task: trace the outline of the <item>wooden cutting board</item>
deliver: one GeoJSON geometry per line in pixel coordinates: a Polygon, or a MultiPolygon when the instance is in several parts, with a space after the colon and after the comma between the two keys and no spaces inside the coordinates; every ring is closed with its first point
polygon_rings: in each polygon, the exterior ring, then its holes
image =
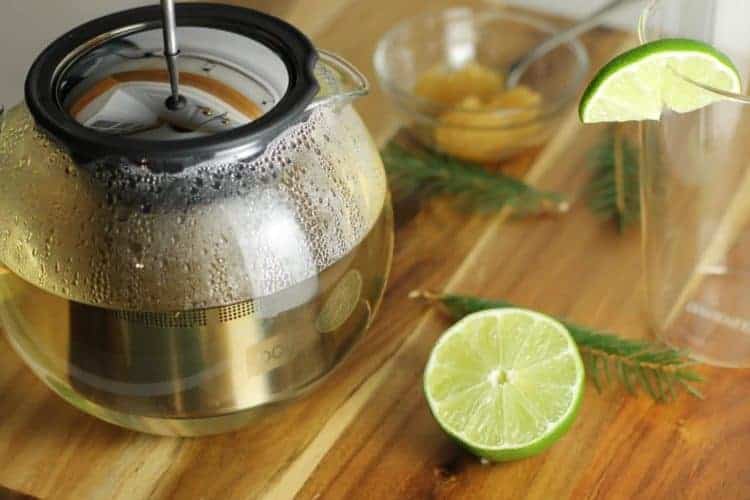
{"type": "MultiPolygon", "coordinates": [[[[611,388],[600,395],[589,386],[581,414],[572,430],[547,453],[529,460],[484,467],[445,437],[430,416],[422,392],[421,374],[431,346],[447,325],[441,317],[406,298],[411,289],[425,288],[497,297],[635,338],[647,335],[643,314],[637,230],[619,236],[613,226],[592,216],[579,199],[588,174],[585,166],[586,152],[600,139],[602,128],[581,128],[573,114],[532,163],[527,180],[542,187],[567,192],[575,204],[565,216],[514,220],[498,215],[474,215],[458,212],[443,202],[397,206],[396,252],[387,295],[372,330],[345,363],[317,391],[266,420],[237,433],[200,439],[163,438],[137,434],[103,423],[72,408],[47,390],[24,366],[3,340],[0,348],[0,485],[42,498],[83,499],[311,498],[336,499],[456,498],[481,499],[750,498],[750,404],[745,400],[750,387],[750,372],[702,368],[711,381],[706,402],[684,397],[667,406],[611,388]]],[[[459,3],[453,0],[233,0],[236,4],[259,7],[288,19],[313,36],[318,46],[338,51],[374,80],[371,58],[378,37],[403,16],[459,3]]],[[[371,95],[357,107],[381,144],[399,127],[376,84],[371,95]]],[[[602,28],[586,36],[594,67],[620,49],[629,37],[602,28]]]]}

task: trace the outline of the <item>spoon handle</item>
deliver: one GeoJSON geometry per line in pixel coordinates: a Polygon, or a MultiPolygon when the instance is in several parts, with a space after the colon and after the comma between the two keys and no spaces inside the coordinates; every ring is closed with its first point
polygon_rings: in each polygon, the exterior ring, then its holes
{"type": "Polygon", "coordinates": [[[521,77],[532,63],[544,56],[559,46],[572,40],[599,24],[605,16],[620,7],[629,4],[644,1],[642,0],[612,0],[586,17],[580,20],[570,27],[559,32],[548,38],[533,49],[512,65],[508,73],[506,84],[509,88],[517,85],[521,77]]]}

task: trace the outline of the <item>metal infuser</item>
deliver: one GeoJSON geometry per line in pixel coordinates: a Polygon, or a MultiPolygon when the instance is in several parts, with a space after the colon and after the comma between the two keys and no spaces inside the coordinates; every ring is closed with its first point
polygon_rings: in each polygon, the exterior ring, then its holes
{"type": "MultiPolygon", "coordinates": [[[[149,413],[156,407],[167,408],[177,418],[210,416],[213,411],[212,405],[220,405],[223,412],[239,411],[247,407],[283,398],[289,394],[283,388],[296,379],[317,378],[331,361],[324,352],[315,349],[305,352],[317,340],[313,338],[298,338],[293,335],[277,335],[267,338],[259,323],[263,318],[263,306],[249,300],[222,307],[171,312],[112,311],[75,303],[71,304],[71,331],[78,337],[71,344],[71,364],[79,368],[78,388],[100,402],[109,405],[122,405],[130,411],[149,413]],[[170,359],[173,363],[157,366],[149,360],[132,354],[144,350],[154,351],[154,359],[170,359]],[[286,366],[286,374],[276,373],[270,379],[256,376],[286,366]],[[197,390],[207,377],[212,378],[213,391],[197,390]],[[121,395],[112,390],[112,380],[121,381],[121,395]],[[105,360],[100,354],[103,350],[109,353],[105,360]]],[[[169,111],[178,112],[186,107],[188,100],[180,93],[179,51],[174,0],[161,0],[164,54],[171,93],[163,103],[169,111]]],[[[281,305],[275,304],[272,309],[278,310],[281,305]]]]}

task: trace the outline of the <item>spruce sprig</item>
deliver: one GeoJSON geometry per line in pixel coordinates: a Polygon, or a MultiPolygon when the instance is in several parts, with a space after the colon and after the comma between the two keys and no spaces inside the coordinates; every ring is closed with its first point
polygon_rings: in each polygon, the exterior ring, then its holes
{"type": "MultiPolygon", "coordinates": [[[[690,367],[695,363],[677,350],[647,341],[628,339],[575,324],[564,320],[559,320],[569,331],[577,345],[584,361],[588,377],[599,391],[607,384],[616,379],[633,395],[638,387],[658,402],[666,402],[675,399],[678,388],[682,388],[694,396],[702,399],[703,395],[693,384],[705,380],[690,367]]],[[[489,309],[518,307],[508,302],[495,300],[488,300],[476,297],[447,294],[436,294],[424,291],[415,291],[410,294],[411,299],[419,299],[441,304],[454,321],[472,313],[489,309]]]]}
{"type": "Polygon", "coordinates": [[[547,212],[567,212],[568,204],[560,194],[536,189],[520,180],[500,173],[490,173],[480,166],[426,150],[408,149],[392,140],[382,151],[382,155],[392,188],[398,198],[404,198],[414,195],[424,198],[441,195],[452,195],[462,208],[486,212],[496,211],[508,206],[517,214],[526,215],[547,212]]]}
{"type": "Polygon", "coordinates": [[[638,220],[640,212],[638,151],[624,135],[623,130],[620,126],[607,136],[603,143],[592,151],[590,159],[590,167],[592,171],[592,177],[586,189],[586,196],[589,208],[595,213],[605,218],[614,220],[620,232],[638,220]]]}

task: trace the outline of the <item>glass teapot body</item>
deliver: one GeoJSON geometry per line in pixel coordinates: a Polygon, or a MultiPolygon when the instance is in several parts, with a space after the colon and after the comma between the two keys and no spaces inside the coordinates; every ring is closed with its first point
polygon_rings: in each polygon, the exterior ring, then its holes
{"type": "MultiPolygon", "coordinates": [[[[384,170],[375,144],[350,101],[366,91],[365,82],[353,68],[331,54],[321,54],[313,74],[322,89],[292,115],[268,124],[243,143],[241,133],[226,151],[184,157],[183,143],[171,142],[161,156],[114,148],[113,153],[82,154],[48,127],[30,105],[22,104],[7,112],[0,131],[0,259],[7,269],[0,277],[0,317],[13,346],[46,383],[74,405],[111,422],[151,433],[190,435],[220,432],[242,425],[270,403],[292,398],[329,373],[369,326],[383,293],[392,255],[392,220],[384,170]]],[[[239,9],[222,7],[217,12],[233,17],[239,9]]],[[[204,123],[190,135],[205,133],[204,123]]]]}
{"type": "Polygon", "coordinates": [[[334,103],[315,107],[304,120],[291,126],[270,143],[262,154],[251,159],[235,158],[191,166],[178,174],[154,172],[139,164],[127,162],[80,165],[35,125],[24,105],[9,111],[0,140],[0,167],[4,180],[0,189],[0,262],[27,281],[47,291],[84,303],[123,310],[169,311],[214,307],[275,293],[314,276],[348,254],[373,227],[386,203],[386,180],[377,149],[353,107],[334,103]]]}

